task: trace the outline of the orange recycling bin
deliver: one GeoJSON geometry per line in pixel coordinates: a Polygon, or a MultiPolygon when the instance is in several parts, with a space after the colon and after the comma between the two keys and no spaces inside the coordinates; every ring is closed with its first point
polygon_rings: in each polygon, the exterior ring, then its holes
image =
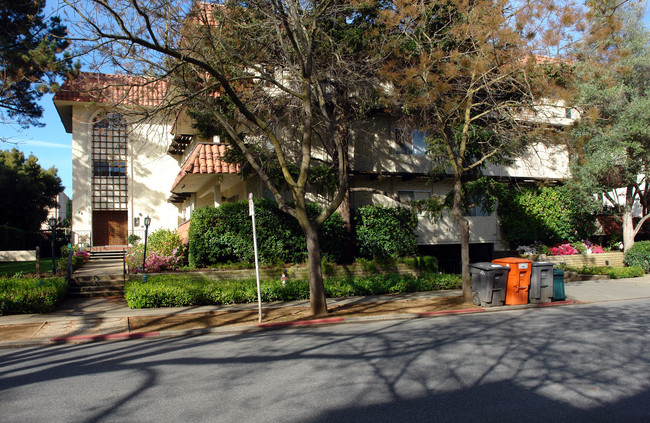
{"type": "Polygon", "coordinates": [[[528,304],[529,290],[531,281],[532,261],[526,259],[515,257],[504,258],[493,260],[493,263],[503,265],[510,268],[507,281],[505,303],[507,305],[511,305],[528,304]]]}

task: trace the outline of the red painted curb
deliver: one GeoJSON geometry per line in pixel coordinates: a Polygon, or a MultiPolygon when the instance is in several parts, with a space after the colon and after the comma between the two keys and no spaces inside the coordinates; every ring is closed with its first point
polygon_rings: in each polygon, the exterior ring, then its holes
{"type": "Polygon", "coordinates": [[[61,342],[84,341],[98,341],[120,339],[131,339],[136,338],[155,337],[159,336],[159,331],[153,332],[144,332],[124,333],[110,334],[88,335],[81,335],[64,337],[60,337],[50,338],[50,342],[61,342]]]}
{"type": "Polygon", "coordinates": [[[285,322],[263,323],[257,324],[257,327],[262,328],[278,327],[295,326],[303,326],[321,324],[336,323],[340,323],[346,320],[342,317],[337,318],[328,318],[311,320],[293,321],[285,322]]]}
{"type": "Polygon", "coordinates": [[[449,310],[429,312],[424,312],[416,313],[420,316],[428,316],[456,314],[465,314],[481,312],[487,311],[483,308],[476,308],[474,309],[469,309],[449,310]]]}
{"type": "Polygon", "coordinates": [[[545,303],[541,303],[535,304],[539,307],[544,307],[560,305],[566,305],[580,303],[572,300],[565,300],[563,301],[549,302],[545,303]]]}

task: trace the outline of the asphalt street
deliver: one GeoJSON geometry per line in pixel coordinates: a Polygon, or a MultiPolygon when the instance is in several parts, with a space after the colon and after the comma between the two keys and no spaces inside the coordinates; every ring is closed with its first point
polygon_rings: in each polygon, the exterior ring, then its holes
{"type": "Polygon", "coordinates": [[[416,421],[537,422],[647,422],[650,415],[650,336],[650,299],[643,299],[537,309],[528,309],[424,319],[275,330],[256,333],[96,343],[0,350],[0,409],[2,422],[308,422],[411,422],[416,421]]]}

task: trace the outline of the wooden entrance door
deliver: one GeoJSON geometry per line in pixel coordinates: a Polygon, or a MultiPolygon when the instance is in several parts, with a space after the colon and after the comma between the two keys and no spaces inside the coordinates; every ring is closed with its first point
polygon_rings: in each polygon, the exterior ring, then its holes
{"type": "Polygon", "coordinates": [[[93,211],[93,246],[116,245],[126,245],[128,215],[128,211],[93,211]]]}

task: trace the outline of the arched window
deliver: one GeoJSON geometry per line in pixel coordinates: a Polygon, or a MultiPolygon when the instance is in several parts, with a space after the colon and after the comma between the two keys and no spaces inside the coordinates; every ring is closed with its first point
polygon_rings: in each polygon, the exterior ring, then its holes
{"type": "Polygon", "coordinates": [[[98,115],[93,122],[92,137],[93,190],[93,210],[127,210],[127,125],[125,120],[120,114],[111,112],[98,115]]]}

